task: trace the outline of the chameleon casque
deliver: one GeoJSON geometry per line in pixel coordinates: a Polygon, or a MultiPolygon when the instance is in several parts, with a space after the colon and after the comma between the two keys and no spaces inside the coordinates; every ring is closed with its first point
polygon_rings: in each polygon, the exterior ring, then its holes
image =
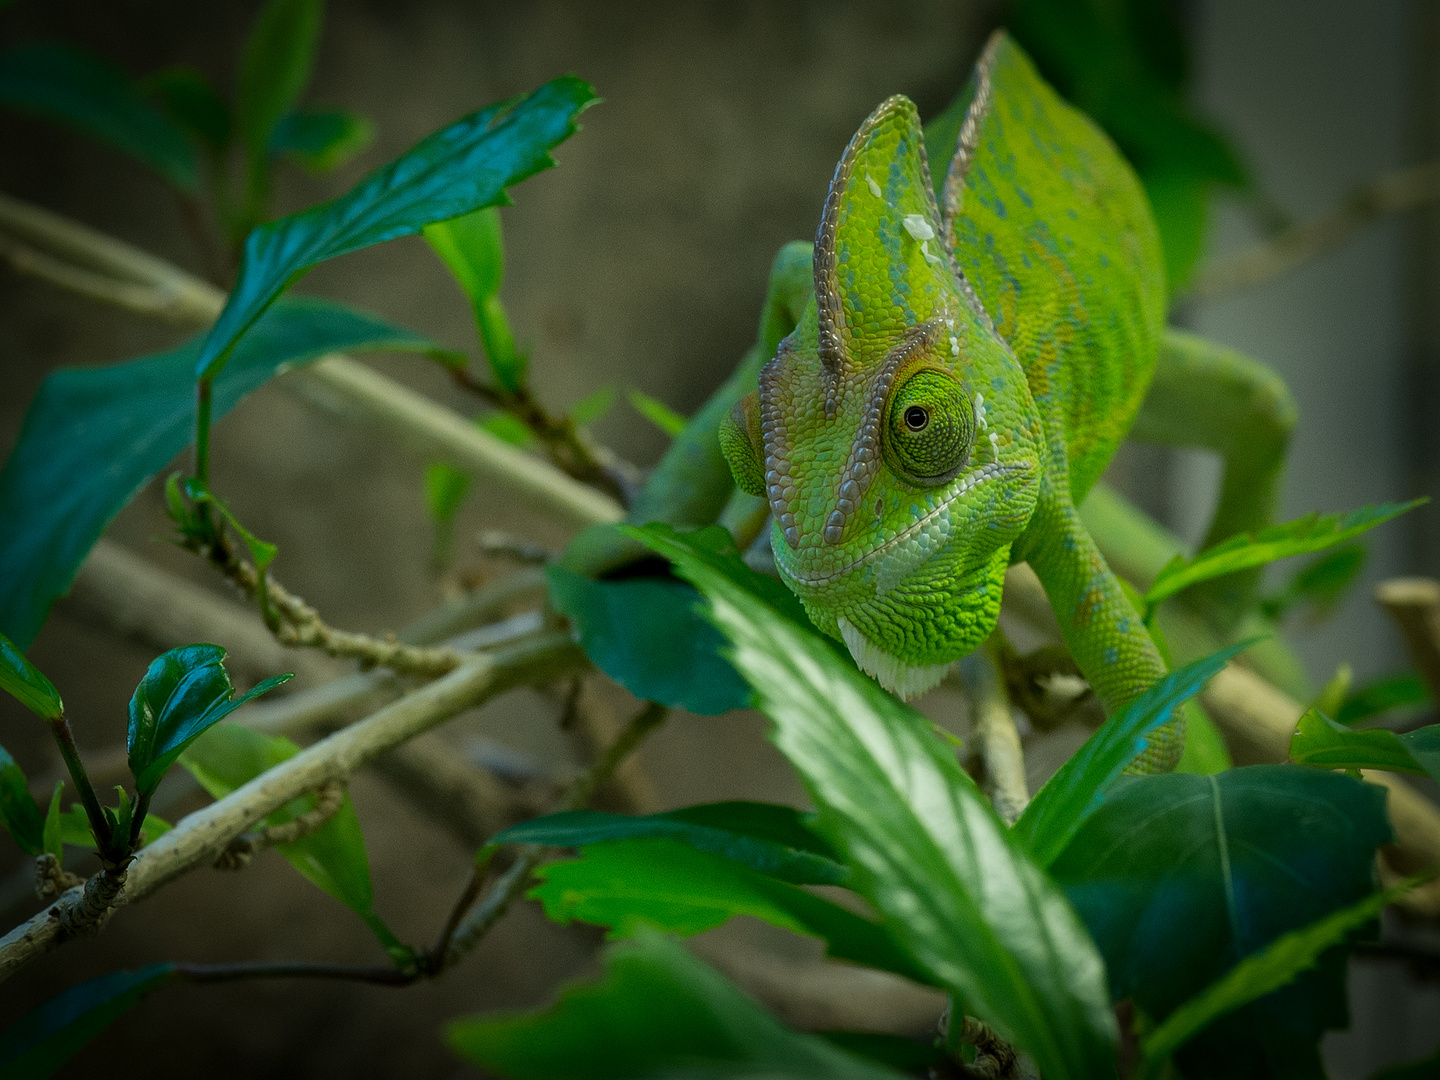
{"type": "MultiPolygon", "coordinates": [[[[814,297],[759,374],[759,390],[740,400],[720,427],[721,445],[740,490],[768,500],[775,567],[820,629],[844,641],[858,665],[903,698],[934,687],[951,663],[978,647],[996,626],[1006,566],[1024,559],[1042,582],[1074,659],[1109,713],[1162,677],[1166,664],[1076,511],[1133,424],[1151,383],[1164,328],[1167,289],[1156,226],[1138,179],[1105,134],[1047,86],[1011,38],[996,34],[953,114],[964,117],[957,134],[929,133],[949,163],[943,176],[933,177],[917,108],[902,95],[883,102],[856,132],[835,172],[813,250],[814,297]]],[[[1154,737],[1143,768],[1172,768],[1184,743],[1178,720],[1154,737]]]]}

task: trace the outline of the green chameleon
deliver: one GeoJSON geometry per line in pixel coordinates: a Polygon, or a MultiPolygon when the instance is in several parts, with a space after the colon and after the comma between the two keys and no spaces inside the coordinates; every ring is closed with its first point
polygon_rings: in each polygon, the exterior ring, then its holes
{"type": "MultiPolygon", "coordinates": [[[[719,423],[719,441],[740,490],[767,500],[774,565],[820,629],[844,641],[859,666],[903,698],[938,684],[951,663],[979,646],[996,626],[1006,566],[1024,560],[1034,569],[1056,613],[1066,645],[1108,714],[1145,690],[1167,670],[1158,649],[1076,510],[1129,432],[1164,443],[1199,443],[1227,454],[1227,471],[1211,540],[1270,522],[1293,411],[1282,383],[1257,363],[1164,328],[1166,296],[1161,249],[1148,202],[1134,173],[1102,131],[1048,87],[1013,40],[998,32],[954,106],[923,131],[913,104],[901,95],[883,102],[854,135],[831,182],[813,252],[813,296],[758,375],[758,389],[738,401],[719,423]],[[943,175],[932,175],[930,161],[949,163],[943,175]]],[[[1175,720],[1154,738],[1143,768],[1172,769],[1184,745],[1183,725],[1175,720]]],[[[1235,575],[1210,590],[1217,618],[1244,610],[1255,576],[1235,575]]],[[[796,289],[793,272],[774,275],[769,311],[796,289]]]]}

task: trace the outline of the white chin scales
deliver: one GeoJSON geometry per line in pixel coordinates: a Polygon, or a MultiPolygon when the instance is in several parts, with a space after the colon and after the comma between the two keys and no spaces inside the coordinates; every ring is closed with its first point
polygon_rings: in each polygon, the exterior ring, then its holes
{"type": "Polygon", "coordinates": [[[881,649],[864,636],[860,630],[842,616],[837,621],[845,644],[858,666],[887,689],[903,700],[907,700],[933,688],[941,682],[951,665],[947,663],[925,666],[909,665],[881,649]]]}

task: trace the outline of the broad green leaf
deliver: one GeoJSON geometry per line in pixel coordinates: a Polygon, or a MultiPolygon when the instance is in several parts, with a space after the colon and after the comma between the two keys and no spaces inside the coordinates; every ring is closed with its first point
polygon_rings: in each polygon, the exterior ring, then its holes
{"type": "Polygon", "coordinates": [[[774,722],[773,740],[800,774],[818,810],[817,824],[852,868],[851,886],[871,902],[901,945],[970,1011],[1030,1052],[1047,1080],[1113,1075],[1116,1028],[1099,953],[1064,896],[1026,855],[923,716],[889,695],[812,631],[781,615],[727,575],[698,557],[667,529],[625,530],[671,560],[710,600],[712,617],[732,643],[731,660],[756,691],[759,706],[774,722]]]}
{"type": "Polygon", "coordinates": [[[566,811],[522,822],[494,836],[491,843],[536,844],[554,847],[576,847],[637,837],[665,837],[699,850],[734,860],[764,874],[795,884],[843,884],[849,872],[826,842],[807,826],[808,815],[789,807],[763,803],[727,802],[694,806],[658,814],[631,816],[584,810],[566,811]]]}
{"type": "Polygon", "coordinates": [[[446,1033],[448,1043],[463,1058],[509,1080],[629,1080],[634,1077],[662,1075],[666,1070],[705,1075],[783,1076],[819,1080],[898,1080],[899,1074],[853,1057],[818,1037],[789,1031],[727,980],[677,944],[653,932],[642,932],[634,939],[607,949],[603,981],[570,984],[550,1008],[536,1012],[472,1018],[450,1023],[446,1033]]]}
{"type": "Polygon", "coordinates": [[[890,971],[921,982],[929,981],[882,927],[826,899],[752,869],[736,861],[665,838],[654,837],[612,841],[584,847],[579,859],[548,863],[535,872],[542,882],[527,895],[542,902],[550,919],[567,925],[572,919],[611,928],[613,936],[629,936],[645,924],[686,937],[722,925],[735,916],[750,916],[799,934],[823,939],[831,956],[890,971]]]}
{"type": "Polygon", "coordinates": [[[586,427],[595,422],[608,413],[615,403],[617,394],[616,387],[607,384],[600,387],[575,404],[570,411],[571,419],[577,427],[586,427]]]}
{"type": "Polygon", "coordinates": [[[275,127],[294,107],[309,80],[323,17],[323,0],[268,0],[255,21],[242,53],[237,92],[237,113],[240,133],[252,155],[258,157],[265,151],[275,127]]]}
{"type": "Polygon", "coordinates": [[[451,523],[471,486],[470,475],[442,462],[427,464],[424,479],[424,490],[427,511],[432,521],[441,525],[451,523]]]}
{"type": "Polygon", "coordinates": [[[64,709],[60,696],[53,685],[43,673],[31,663],[9,638],[0,633],[0,688],[13,696],[32,712],[47,720],[56,719],[63,715],[64,709]]]}
{"type": "Polygon", "coordinates": [[[688,422],[686,418],[658,400],[632,387],[628,392],[628,398],[632,406],[666,435],[673,438],[682,432],[688,422]]]}
{"type": "MultiPolygon", "coordinates": [[[[309,881],[360,915],[393,958],[409,953],[374,912],[372,882],[361,827],[348,793],[339,810],[312,834],[277,849],[309,881]]],[[[179,761],[215,799],[222,798],[300,751],[298,746],[284,737],[266,735],[234,723],[222,723],[212,728],[183,754],[179,761]]],[[[274,811],[264,820],[264,825],[284,825],[314,808],[317,797],[307,794],[274,811]]]]}
{"type": "Polygon", "coordinates": [[[1378,525],[1390,520],[1427,501],[1423,498],[1405,503],[1368,506],[1345,514],[1311,515],[1254,533],[1243,533],[1224,541],[1188,560],[1179,555],[1164,568],[1144,597],[1145,603],[1152,607],[1192,585],[1237,571],[1264,565],[1282,558],[1319,551],[1351,540],[1378,525]]]}
{"type": "Polygon", "coordinates": [[[1234,763],[1224,739],[1216,725],[1200,707],[1192,700],[1181,709],[1185,720],[1185,743],[1181,758],[1176,764],[1175,771],[1200,775],[1214,775],[1234,767],[1234,763]]]}
{"type": "Polygon", "coordinates": [[[280,294],[317,263],[391,239],[418,232],[425,225],[505,201],[505,189],[553,163],[548,151],[576,130],[575,117],[596,99],[592,89],[579,79],[565,75],[524,97],[483,109],[423,139],[406,154],[370,174],[340,198],[253,229],[246,241],[236,283],[220,316],[204,340],[194,369],[198,378],[214,379],[242,338],[280,294]]]}
{"type": "Polygon", "coordinates": [[[527,380],[528,357],[518,350],[499,294],[504,278],[504,251],[499,210],[492,206],[457,217],[427,225],[422,232],[426,240],[452,273],[471,301],[480,337],[497,384],[506,392],[517,393],[527,380]]]}
{"type": "MultiPolygon", "coordinates": [[[[199,336],[175,350],[114,366],[62,369],[49,375],[29,408],[19,439],[0,474],[0,566],[0,630],[24,648],[33,642],[55,598],[67,591],[82,561],[113,516],[188,445],[193,437],[195,397],[192,375],[201,342],[199,336]]],[[[366,314],[323,301],[289,299],[273,307],[246,338],[214,387],[213,414],[217,420],[274,375],[336,350],[387,349],[439,353],[440,347],[409,331],[366,314]]]]}
{"type": "Polygon", "coordinates": [[[210,154],[217,156],[223,153],[229,144],[234,129],[229,108],[208,80],[196,69],[182,64],[156,71],[141,81],[140,88],[159,102],[169,117],[201,142],[210,154]]]}
{"type": "Polygon", "coordinates": [[[545,568],[552,604],[572,621],[578,642],[597,667],[636,696],[706,716],[748,706],[750,690],[719,652],[724,639],[696,613],[701,598],[686,582],[664,577],[641,577],[598,582],[553,563],[545,568]]]}
{"type": "Polygon", "coordinates": [[[1423,707],[1430,704],[1431,698],[1428,686],[1420,676],[1411,670],[1383,677],[1361,687],[1350,694],[1335,717],[1340,723],[1350,725],[1393,709],[1423,707]]]}
{"type": "MultiPolygon", "coordinates": [[[[56,815],[59,843],[93,850],[97,846],[84,807],[76,803],[66,812],[56,815]]],[[[152,814],[147,814],[141,829],[141,846],[152,843],[173,828],[169,821],[152,814]]]]}
{"type": "Polygon", "coordinates": [[[195,644],[170,650],[153,661],[134,693],[130,704],[127,743],[130,767],[139,792],[153,791],[169,767],[199,735],[245,703],[265,693],[293,677],[289,674],[268,678],[244,694],[233,698],[234,688],[223,665],[225,649],[209,644],[195,644]]]}
{"type": "MultiPolygon", "coordinates": [[[[1213,776],[1167,775],[1123,778],[1050,868],[1084,920],[1104,956],[1113,1000],[1132,999],[1144,1014],[1158,1022],[1242,960],[1281,936],[1371,895],[1375,850],[1391,838],[1382,789],[1335,774],[1289,766],[1250,766],[1213,776]]],[[[1343,957],[1336,955],[1285,988],[1222,1019],[1180,1052],[1178,1063],[1187,1078],[1232,1076],[1237,1059],[1255,1062],[1253,1075],[1317,1060],[1315,1046],[1322,1030],[1346,1025],[1343,957]]]]}
{"type": "Polygon", "coordinates": [[[40,43],[15,47],[0,55],[0,104],[55,119],[138,159],[180,191],[192,192],[198,189],[199,175],[195,153],[184,131],[158,109],[145,100],[123,73],[100,59],[60,45],[40,43]]]}
{"type": "Polygon", "coordinates": [[[1400,735],[1382,728],[1356,730],[1331,720],[1317,709],[1310,709],[1301,718],[1290,743],[1290,759],[1297,764],[1329,769],[1377,769],[1428,776],[1440,782],[1440,724],[1427,726],[1400,735]]]}
{"type": "Polygon", "coordinates": [[[23,771],[4,747],[0,747],[0,819],[25,854],[36,857],[46,850],[44,833],[45,819],[41,809],[29,792],[27,779],[23,771]]]}
{"type": "Polygon", "coordinates": [[[1090,815],[1101,806],[1108,791],[1122,773],[1148,746],[1147,736],[1174,717],[1177,708],[1200,692],[1206,682],[1252,642],[1243,642],[1176,670],[1110,717],[1042,787],[1014,825],[1013,833],[1039,867],[1049,868],[1090,815]]]}
{"type": "Polygon", "coordinates": [[[162,963],[131,971],[114,972],[74,986],[45,1002],[13,1023],[0,1037],[0,1074],[11,1080],[41,1080],[50,1076],[95,1036],[151,992],[176,979],[175,965],[162,963]]]}
{"type": "Polygon", "coordinates": [[[1173,1011],[1159,1027],[1141,1039],[1142,1054],[1157,1065],[1218,1018],[1290,983],[1299,973],[1314,966],[1323,952],[1342,941],[1350,932],[1373,920],[1383,908],[1423,880],[1417,878],[1385,891],[1374,894],[1322,918],[1301,929],[1283,935],[1258,952],[1247,957],[1212,984],[1173,1011]]]}
{"type": "Polygon", "coordinates": [[[373,125],[365,117],[347,110],[305,110],[289,113],[279,121],[270,135],[268,145],[271,152],[291,159],[312,173],[325,173],[334,170],[368,147],[374,138],[373,125]]]}

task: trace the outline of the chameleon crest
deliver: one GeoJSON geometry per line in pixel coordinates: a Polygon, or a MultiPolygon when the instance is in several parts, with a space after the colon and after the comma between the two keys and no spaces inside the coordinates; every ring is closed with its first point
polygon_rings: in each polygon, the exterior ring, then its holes
{"type": "Polygon", "coordinates": [[[946,248],[918,117],[911,101],[898,95],[881,104],[851,140],[832,181],[814,247],[814,298],[799,324],[760,374],[758,393],[741,402],[721,438],[741,487],[768,498],[774,519],[772,545],[778,570],[820,628],[844,640],[859,666],[905,697],[935,685],[950,662],[977,646],[994,627],[1010,546],[1031,516],[1038,492],[1045,435],[1020,363],[994,329],[946,248]]]}

